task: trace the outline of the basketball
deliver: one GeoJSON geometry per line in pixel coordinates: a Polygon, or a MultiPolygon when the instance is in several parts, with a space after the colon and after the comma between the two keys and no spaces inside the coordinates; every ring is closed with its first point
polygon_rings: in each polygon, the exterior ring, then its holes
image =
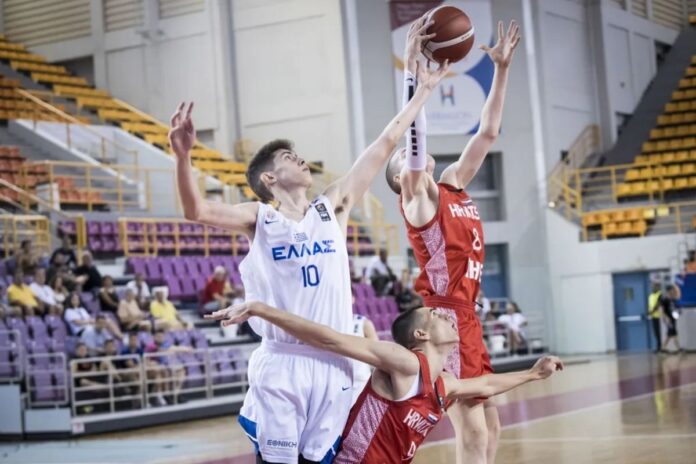
{"type": "Polygon", "coordinates": [[[434,24],[427,29],[427,34],[437,34],[424,44],[423,53],[428,59],[441,63],[448,59],[451,64],[465,58],[473,46],[475,37],[474,28],[469,17],[461,10],[452,6],[441,6],[430,11],[427,15],[426,21],[434,21],[434,24]]]}

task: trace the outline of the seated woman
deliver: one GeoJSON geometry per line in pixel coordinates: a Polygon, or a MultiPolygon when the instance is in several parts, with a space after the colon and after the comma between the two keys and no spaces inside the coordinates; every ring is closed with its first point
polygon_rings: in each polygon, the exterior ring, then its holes
{"type": "Polygon", "coordinates": [[[108,276],[104,276],[101,287],[98,294],[101,306],[101,310],[106,312],[117,313],[119,299],[114,286],[112,277],[108,276]]]}
{"type": "Polygon", "coordinates": [[[527,320],[521,312],[517,304],[513,302],[509,302],[506,307],[506,313],[502,315],[498,318],[498,321],[505,323],[510,331],[509,347],[512,354],[517,353],[518,350],[526,345],[525,335],[523,329],[527,324],[527,320]]]}

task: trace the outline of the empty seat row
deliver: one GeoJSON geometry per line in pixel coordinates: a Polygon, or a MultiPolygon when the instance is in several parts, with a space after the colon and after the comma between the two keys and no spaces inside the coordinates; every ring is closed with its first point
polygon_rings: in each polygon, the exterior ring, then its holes
{"type": "Polygon", "coordinates": [[[676,151],[660,153],[656,153],[648,155],[638,155],[635,159],[635,164],[659,164],[682,163],[689,161],[696,161],[696,150],[679,150],[681,151],[676,151]]]}
{"type": "Polygon", "coordinates": [[[678,113],[685,112],[696,111],[696,100],[688,100],[690,101],[672,102],[665,104],[665,113],[678,113]]]}
{"type": "Polygon", "coordinates": [[[686,138],[663,141],[651,142],[651,141],[643,143],[642,150],[644,153],[657,152],[661,152],[696,148],[696,137],[688,137],[686,138]]]}
{"type": "Polygon", "coordinates": [[[30,77],[37,82],[42,82],[52,84],[66,84],[76,86],[88,86],[88,82],[84,78],[71,76],[51,74],[47,73],[33,72],[30,77]]]}
{"type": "Polygon", "coordinates": [[[696,175],[689,177],[681,177],[650,181],[641,181],[618,184],[616,193],[618,197],[632,196],[636,196],[652,194],[674,190],[683,190],[696,188],[696,175]]]}
{"type": "Polygon", "coordinates": [[[63,66],[52,65],[33,62],[12,60],[9,65],[14,69],[20,71],[25,71],[61,75],[67,75],[68,73],[67,69],[63,66]]]}
{"type": "Polygon", "coordinates": [[[647,231],[647,222],[644,220],[639,220],[635,221],[628,221],[617,223],[611,222],[602,225],[602,234],[603,238],[608,238],[622,236],[644,236],[647,231]]]}
{"type": "Polygon", "coordinates": [[[655,139],[659,139],[681,137],[696,135],[696,124],[690,124],[688,125],[683,125],[671,127],[656,129],[652,129],[650,132],[650,136],[651,140],[655,139]]]}
{"type": "Polygon", "coordinates": [[[660,165],[653,168],[648,167],[644,168],[633,168],[626,171],[625,178],[626,181],[655,179],[666,177],[670,177],[689,176],[696,173],[696,163],[682,163],[684,164],[660,165]]]}
{"type": "Polygon", "coordinates": [[[657,120],[659,126],[679,125],[684,124],[689,124],[696,123],[696,112],[688,112],[684,113],[680,113],[660,115],[657,120]]]}

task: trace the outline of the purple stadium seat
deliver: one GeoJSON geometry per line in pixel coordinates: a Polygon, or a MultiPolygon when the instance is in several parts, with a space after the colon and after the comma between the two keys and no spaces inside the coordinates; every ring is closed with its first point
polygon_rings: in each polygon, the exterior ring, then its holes
{"type": "Polygon", "coordinates": [[[60,340],[64,342],[67,337],[67,330],[66,326],[64,322],[60,317],[53,315],[46,315],[45,318],[45,322],[50,332],[51,336],[54,340],[60,340]]]}
{"type": "Polygon", "coordinates": [[[202,257],[195,260],[198,262],[198,263],[201,274],[205,276],[211,276],[213,273],[213,269],[214,267],[212,263],[208,258],[202,257]]]}
{"type": "Polygon", "coordinates": [[[127,262],[127,271],[131,271],[133,273],[140,273],[147,277],[145,265],[145,262],[143,258],[129,258],[127,262]]]}
{"type": "Polygon", "coordinates": [[[140,331],[138,334],[138,338],[141,344],[141,345],[145,346],[153,343],[155,341],[154,340],[153,336],[149,333],[144,331],[140,331]]]}
{"type": "Polygon", "coordinates": [[[88,236],[96,236],[101,235],[101,225],[99,222],[95,221],[88,221],[87,224],[87,232],[88,236]]]}
{"type": "Polygon", "coordinates": [[[386,297],[387,314],[394,315],[395,318],[397,314],[398,316],[399,310],[398,305],[396,301],[393,297],[386,297]]]}
{"type": "Polygon", "coordinates": [[[235,272],[230,275],[230,279],[233,285],[235,286],[242,287],[243,285],[242,281],[241,276],[239,273],[235,272]]]}
{"type": "Polygon", "coordinates": [[[159,262],[160,267],[163,276],[174,275],[176,274],[173,268],[172,262],[173,264],[173,262],[171,258],[165,258],[162,257],[158,258],[153,258],[158,260],[159,262]]]}
{"type": "Polygon", "coordinates": [[[80,298],[86,310],[94,317],[100,310],[100,304],[96,297],[90,292],[83,292],[80,294],[80,298]]]}
{"type": "Polygon", "coordinates": [[[26,324],[30,330],[32,338],[35,340],[45,340],[49,338],[47,327],[43,320],[37,316],[30,316],[26,318],[26,324]]]}
{"type": "Polygon", "coordinates": [[[189,277],[193,277],[197,276],[201,273],[197,261],[191,257],[188,257],[184,262],[185,275],[189,277]]]}
{"type": "Polygon", "coordinates": [[[172,260],[172,267],[174,275],[182,276],[186,275],[186,269],[184,264],[185,258],[179,257],[174,257],[172,260]]]}
{"type": "Polygon", "coordinates": [[[241,263],[245,256],[236,255],[238,256],[233,256],[230,258],[235,268],[238,269],[240,263],[241,263]]]}
{"type": "Polygon", "coordinates": [[[355,297],[356,301],[363,301],[367,298],[366,297],[363,286],[362,284],[352,284],[352,290],[353,294],[355,297]]]}
{"type": "Polygon", "coordinates": [[[224,262],[225,264],[226,257],[222,256],[210,256],[210,258],[209,259],[213,267],[219,266],[223,266],[224,268],[224,262]]]}
{"type": "Polygon", "coordinates": [[[234,370],[232,364],[222,351],[211,351],[211,362],[214,373],[213,380],[213,384],[230,383],[234,381],[234,370]]]}
{"type": "Polygon", "coordinates": [[[363,292],[366,298],[375,298],[376,296],[374,289],[371,284],[358,284],[362,286],[363,290],[363,292]]]}
{"type": "Polygon", "coordinates": [[[190,336],[196,349],[203,349],[208,348],[208,343],[207,339],[204,334],[204,333],[198,330],[190,331],[190,336]]]}
{"type": "Polygon", "coordinates": [[[157,282],[161,282],[163,277],[161,268],[158,260],[154,259],[147,259],[145,263],[146,274],[149,281],[157,282]]]}
{"type": "Polygon", "coordinates": [[[13,330],[17,330],[22,338],[22,343],[26,343],[27,340],[29,340],[29,334],[28,329],[25,323],[21,318],[13,317],[9,317],[7,320],[8,329],[13,330]]]}
{"type": "Polygon", "coordinates": [[[101,234],[104,235],[113,235],[118,234],[118,230],[115,222],[109,221],[105,221],[101,223],[101,234]]]}
{"type": "Polygon", "coordinates": [[[117,240],[111,237],[104,237],[102,240],[102,250],[105,252],[109,253],[113,253],[117,251],[117,240]]]}
{"type": "Polygon", "coordinates": [[[32,394],[34,401],[50,401],[54,400],[54,391],[52,383],[52,377],[49,371],[37,371],[30,375],[32,383],[34,387],[32,394]]]}
{"type": "Polygon", "coordinates": [[[201,387],[205,384],[205,380],[203,366],[197,358],[192,353],[186,352],[180,352],[177,357],[179,361],[183,364],[186,370],[186,379],[184,383],[185,387],[201,387]]]}
{"type": "Polygon", "coordinates": [[[61,369],[53,372],[53,377],[55,386],[58,387],[54,391],[54,399],[57,401],[66,401],[67,399],[65,396],[66,392],[63,388],[65,384],[65,376],[61,369]]]}
{"type": "Polygon", "coordinates": [[[102,239],[99,237],[94,236],[90,236],[88,240],[88,246],[93,252],[98,253],[104,251],[104,247],[102,239]]]}
{"type": "Polygon", "coordinates": [[[185,276],[180,280],[181,284],[182,299],[188,301],[193,301],[197,300],[198,294],[194,285],[194,279],[187,276],[185,276]]]}
{"type": "Polygon", "coordinates": [[[192,346],[192,342],[190,334],[187,330],[176,330],[171,333],[177,345],[186,346],[192,346]]]}
{"type": "Polygon", "coordinates": [[[165,278],[165,283],[169,289],[169,300],[181,300],[184,296],[180,281],[180,279],[175,275],[166,275],[165,278]]]}

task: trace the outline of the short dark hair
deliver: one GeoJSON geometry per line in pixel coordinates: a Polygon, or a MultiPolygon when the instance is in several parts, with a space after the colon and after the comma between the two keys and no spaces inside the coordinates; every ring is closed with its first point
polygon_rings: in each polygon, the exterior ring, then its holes
{"type": "Polygon", "coordinates": [[[139,338],[139,331],[135,330],[132,330],[128,333],[129,337],[133,337],[134,336],[139,338]]]}
{"type": "Polygon", "coordinates": [[[397,163],[399,159],[398,155],[400,150],[396,150],[392,155],[388,161],[385,173],[387,183],[392,191],[398,195],[402,194],[401,193],[401,185],[393,179],[395,176],[400,173],[400,170],[397,163]]]}
{"type": "Polygon", "coordinates": [[[394,321],[391,328],[392,336],[395,342],[409,349],[413,348],[418,342],[414,336],[414,332],[422,321],[421,313],[419,311],[421,307],[402,312],[394,321]]]}
{"type": "Polygon", "coordinates": [[[279,150],[293,150],[293,143],[286,139],[275,139],[262,146],[252,158],[247,169],[246,175],[248,184],[252,190],[259,198],[262,202],[267,203],[273,200],[273,195],[261,179],[261,174],[272,169],[274,161],[274,155],[279,150]]]}
{"type": "Polygon", "coordinates": [[[99,314],[96,316],[96,320],[104,319],[105,320],[107,319],[105,315],[103,314],[99,314]]]}

